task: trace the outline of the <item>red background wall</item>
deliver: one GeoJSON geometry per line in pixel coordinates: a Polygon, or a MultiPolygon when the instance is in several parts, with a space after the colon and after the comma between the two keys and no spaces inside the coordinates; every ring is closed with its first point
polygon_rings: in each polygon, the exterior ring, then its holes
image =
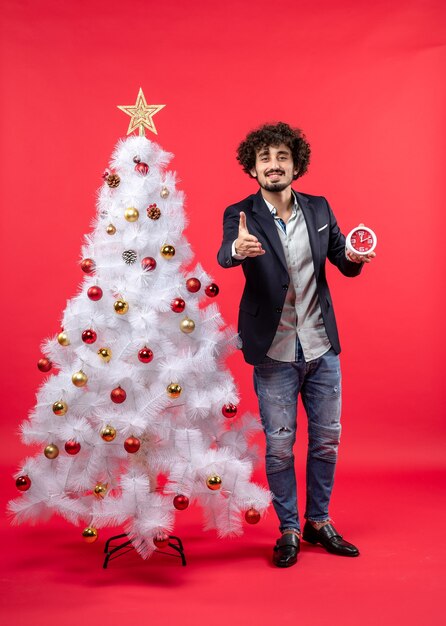
{"type": "MultiPolygon", "coordinates": [[[[129,119],[115,107],[119,104],[133,104],[141,85],[149,103],[168,105],[155,118],[160,145],[176,154],[173,164],[185,189],[190,223],[186,235],[200,260],[222,288],[219,303],[226,321],[235,324],[242,279],[240,270],[224,271],[216,263],[224,207],[256,190],[256,184],[241,171],[234,156],[236,146],[249,130],[264,121],[283,120],[303,128],[312,145],[313,157],[309,173],[297,184],[300,190],[328,197],[344,233],[362,220],[378,233],[377,257],[359,279],[347,280],[334,271],[329,272],[343,347],[344,397],[344,436],[341,462],[358,466],[436,466],[444,462],[444,292],[443,285],[445,105],[445,4],[436,0],[388,1],[329,0],[244,3],[230,0],[223,3],[135,0],[127,5],[113,0],[91,2],[9,1],[2,3],[2,26],[0,191],[2,203],[2,418],[0,448],[3,459],[15,466],[26,453],[15,432],[31,407],[42,376],[36,367],[41,339],[58,331],[61,312],[82,278],[77,264],[82,239],[94,214],[96,189],[117,139],[125,135],[129,119]]],[[[239,381],[245,409],[257,410],[251,386],[251,369],[237,353],[228,363],[239,381]]]]}

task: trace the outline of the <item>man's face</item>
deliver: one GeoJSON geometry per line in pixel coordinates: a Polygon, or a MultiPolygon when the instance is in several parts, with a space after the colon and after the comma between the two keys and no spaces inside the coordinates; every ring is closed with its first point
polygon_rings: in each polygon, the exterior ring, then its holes
{"type": "Polygon", "coordinates": [[[254,168],[250,171],[251,175],[257,178],[260,187],[270,192],[280,192],[290,186],[298,170],[294,165],[291,150],[283,143],[277,146],[267,146],[257,151],[256,158],[256,162],[254,168]]]}

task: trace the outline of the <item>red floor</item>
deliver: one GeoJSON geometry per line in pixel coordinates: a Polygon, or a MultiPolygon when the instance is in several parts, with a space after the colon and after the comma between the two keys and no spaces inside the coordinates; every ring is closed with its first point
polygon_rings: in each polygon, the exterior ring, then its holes
{"type": "MultiPolygon", "coordinates": [[[[356,626],[403,624],[407,626],[432,626],[446,623],[445,596],[446,543],[444,529],[446,472],[434,471],[407,473],[356,474],[339,469],[332,512],[337,528],[361,548],[361,556],[355,560],[326,554],[322,548],[303,544],[298,564],[289,570],[278,570],[270,564],[271,549],[277,534],[274,513],[257,526],[247,528],[244,537],[233,540],[218,540],[212,532],[201,532],[201,518],[199,508],[178,513],[176,531],[184,541],[188,563],[184,569],[177,560],[157,553],[150,561],[143,561],[133,552],[111,563],[108,570],[102,570],[103,540],[89,546],[80,539],[78,529],[58,519],[35,526],[11,527],[4,517],[1,524],[2,568],[0,591],[2,623],[14,626],[36,626],[54,624],[90,626],[103,623],[111,626],[131,620],[132,626],[174,624],[201,626],[239,625],[258,626],[273,624],[356,626]]],[[[14,467],[5,467],[2,472],[2,497],[5,501],[16,494],[9,477],[14,467]]]]}

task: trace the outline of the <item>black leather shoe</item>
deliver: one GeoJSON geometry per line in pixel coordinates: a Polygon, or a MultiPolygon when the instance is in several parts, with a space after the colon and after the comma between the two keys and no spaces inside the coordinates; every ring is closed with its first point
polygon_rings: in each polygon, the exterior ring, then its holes
{"type": "Polygon", "coordinates": [[[276,542],[273,552],[273,563],[278,567],[284,568],[293,566],[297,562],[297,558],[300,548],[300,539],[295,533],[284,533],[276,542]]]}
{"type": "Polygon", "coordinates": [[[320,543],[328,552],[339,555],[353,557],[359,556],[359,550],[352,544],[344,540],[341,535],[337,532],[333,525],[329,523],[323,526],[318,531],[308,520],[304,526],[303,535],[303,539],[308,542],[314,544],[320,543]]]}

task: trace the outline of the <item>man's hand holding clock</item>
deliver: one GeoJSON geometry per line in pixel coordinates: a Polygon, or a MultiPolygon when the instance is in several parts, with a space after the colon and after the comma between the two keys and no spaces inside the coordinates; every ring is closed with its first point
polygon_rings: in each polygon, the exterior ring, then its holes
{"type": "Polygon", "coordinates": [[[345,254],[347,259],[355,263],[370,263],[371,261],[376,255],[374,251],[377,241],[376,234],[362,223],[359,226],[354,228],[348,235],[346,239],[346,247],[345,254]]]}

